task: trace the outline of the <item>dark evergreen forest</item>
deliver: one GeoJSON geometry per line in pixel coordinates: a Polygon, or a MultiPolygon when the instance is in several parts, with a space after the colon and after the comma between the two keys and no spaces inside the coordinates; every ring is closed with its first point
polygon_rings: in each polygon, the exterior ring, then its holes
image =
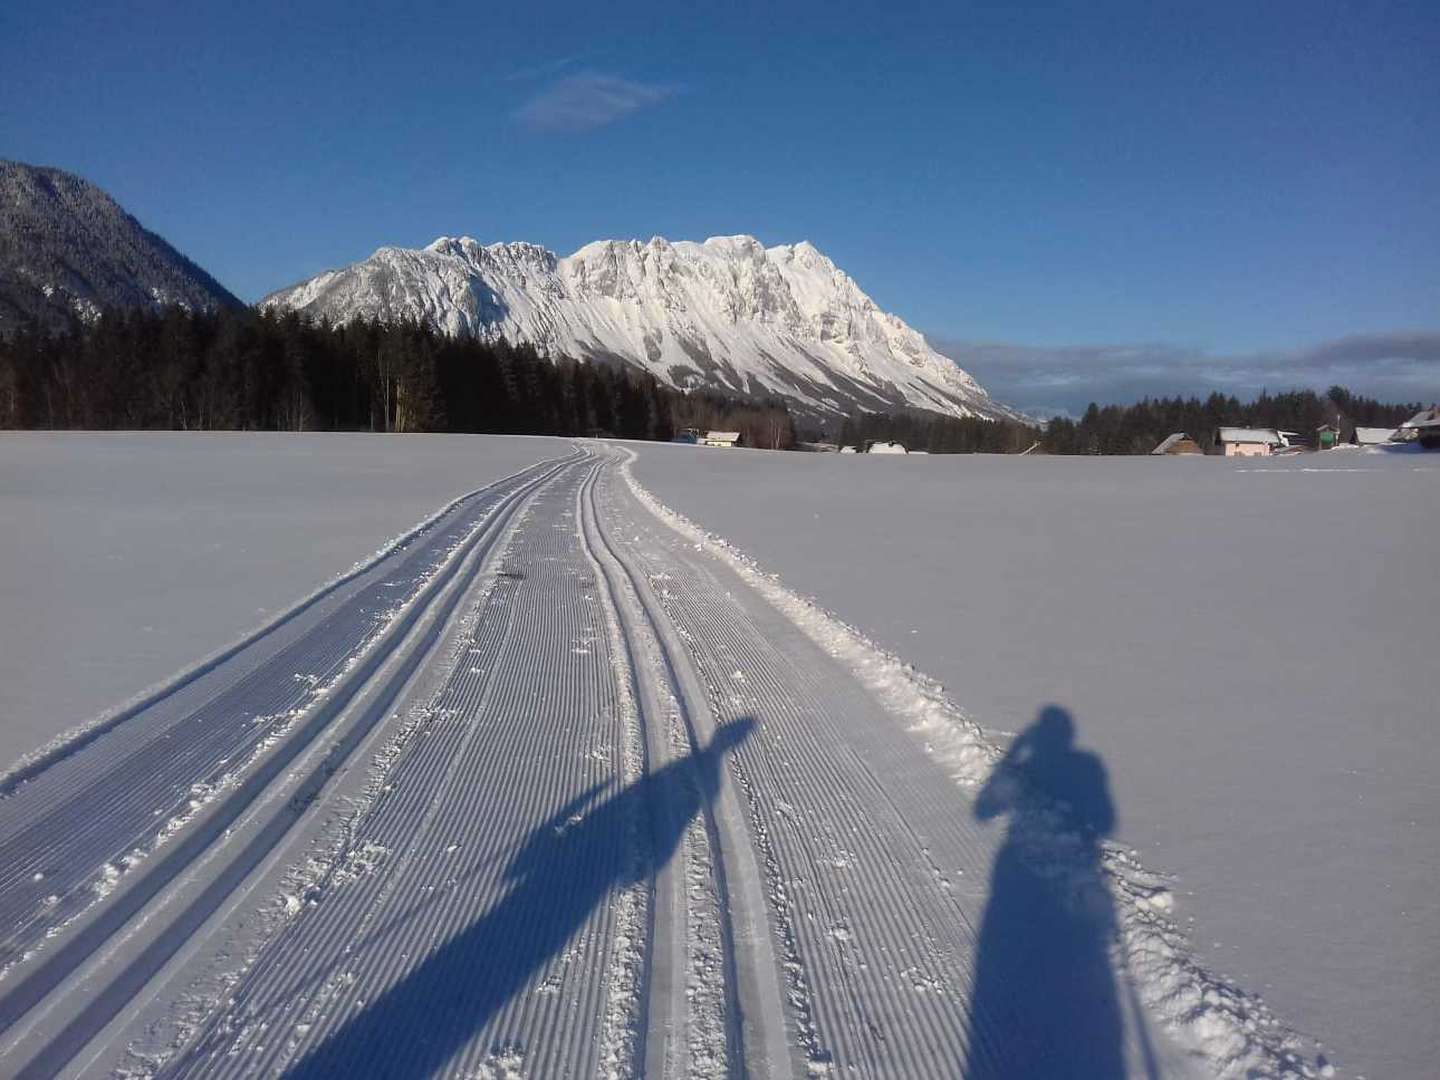
{"type": "MultiPolygon", "coordinates": [[[[58,334],[35,323],[0,341],[0,429],[334,430],[600,435],[665,441],[684,428],[739,430],[746,445],[786,450],[796,443],[795,423],[783,400],[749,401],[706,392],[681,393],[624,364],[549,360],[529,346],[450,337],[420,324],[360,321],[342,326],[311,323],[295,313],[262,313],[249,309],[194,312],[173,308],[160,312],[113,312],[58,334]]],[[[864,414],[844,420],[839,435],[843,445],[891,439],[931,453],[1036,451],[1057,454],[1144,454],[1171,433],[1184,431],[1210,451],[1217,426],[1280,428],[1310,436],[1321,424],[1334,424],[1347,440],[1355,426],[1395,426],[1424,406],[1417,404],[1385,404],[1333,386],[1324,396],[1309,390],[1270,395],[1245,403],[1232,396],[1148,399],[1132,405],[1090,406],[1078,422],[1059,417],[1040,427],[1019,422],[953,418],[925,412],[864,414]]]]}
{"type": "Polygon", "coordinates": [[[1092,403],[1078,422],[1055,418],[1047,425],[1042,446],[1049,453],[1076,454],[1138,454],[1150,452],[1166,435],[1185,431],[1209,453],[1215,449],[1215,430],[1222,426],[1256,427],[1296,432],[1313,444],[1318,427],[1329,424],[1339,429],[1341,441],[1350,441],[1356,426],[1395,427],[1424,407],[1419,404],[1385,404],[1336,386],[1322,395],[1309,390],[1273,394],[1263,393],[1250,403],[1217,393],[1203,400],[1196,398],[1147,399],[1133,405],[1101,407],[1092,403]]]}
{"type": "Polygon", "coordinates": [[[794,425],[783,401],[748,402],[708,393],[680,393],[625,365],[546,360],[530,346],[451,338],[422,325],[358,322],[341,326],[311,323],[296,315],[243,311],[191,312],[175,308],[157,314],[141,311],[108,313],[93,323],[57,334],[32,326],[0,342],[0,428],[53,429],[304,430],[431,431],[613,436],[665,440],[684,427],[739,429],[747,445],[785,450],[794,444],[794,425]]]}
{"type": "Polygon", "coordinates": [[[947,418],[924,413],[869,414],[846,421],[839,436],[842,444],[855,445],[875,439],[900,441],[910,449],[933,452],[1019,452],[1037,443],[1036,452],[1070,455],[1093,454],[1121,455],[1148,454],[1170,433],[1186,432],[1208,452],[1214,449],[1216,429],[1222,426],[1258,427],[1296,432],[1312,442],[1317,428],[1328,423],[1340,429],[1341,439],[1349,441],[1356,426],[1396,426],[1425,406],[1418,404],[1385,404],[1336,386],[1323,395],[1308,390],[1262,395],[1249,403],[1217,392],[1207,397],[1146,399],[1132,405],[1090,405],[1079,421],[1056,417],[1041,427],[1014,422],[947,418]]]}
{"type": "Polygon", "coordinates": [[[898,441],[909,449],[938,453],[1015,453],[1026,450],[1043,437],[1038,427],[1012,421],[946,417],[934,413],[914,411],[899,413],[865,413],[845,419],[840,428],[839,441],[842,445],[862,446],[869,441],[898,441]]]}

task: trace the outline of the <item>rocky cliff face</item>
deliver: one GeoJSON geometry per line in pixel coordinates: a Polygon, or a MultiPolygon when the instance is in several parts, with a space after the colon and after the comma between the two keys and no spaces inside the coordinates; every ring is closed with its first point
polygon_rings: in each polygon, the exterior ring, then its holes
{"type": "Polygon", "coordinates": [[[470,238],[440,238],[422,250],[382,248],[367,260],[271,294],[261,304],[342,322],[360,318],[419,319],[447,332],[531,343],[548,354],[633,364],[680,388],[714,389],[742,395],[786,397],[806,412],[820,416],[911,407],[958,416],[1014,415],[898,317],[882,312],[849,276],[809,243],[766,248],[751,236],[734,236],[691,242],[599,241],[565,258],[527,242],[483,245],[470,238]]]}

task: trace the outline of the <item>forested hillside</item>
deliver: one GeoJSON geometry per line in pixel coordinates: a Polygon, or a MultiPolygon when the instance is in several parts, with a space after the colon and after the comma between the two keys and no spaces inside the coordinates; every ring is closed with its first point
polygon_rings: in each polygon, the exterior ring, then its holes
{"type": "Polygon", "coordinates": [[[149,231],[99,188],[78,176],[56,169],[0,160],[0,339],[33,324],[59,331],[98,317],[102,310],[138,308],[155,311],[172,304],[194,310],[242,307],[239,300],[162,238],[149,231]]]}

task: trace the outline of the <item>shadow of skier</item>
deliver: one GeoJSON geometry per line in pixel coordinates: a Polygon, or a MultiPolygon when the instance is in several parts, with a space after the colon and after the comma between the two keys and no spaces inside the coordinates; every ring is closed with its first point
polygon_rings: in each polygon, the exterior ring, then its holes
{"type": "Polygon", "coordinates": [[[1008,812],[1011,818],[1005,843],[995,861],[981,932],[969,1013],[969,1058],[965,1075],[972,1080],[1025,1080],[1029,1078],[1107,1080],[1124,1076],[1122,1017],[1109,953],[1117,928],[1110,894],[1101,871],[1101,840],[1115,829],[1115,815],[1102,762],[1094,753],[1074,748],[1074,721],[1065,709],[1051,705],[1017,738],[980,793],[973,813],[982,822],[1008,812]]]}
{"type": "Polygon", "coordinates": [[[688,825],[716,795],[724,755],[750,735],[755,722],[748,717],[719,728],[707,748],[673,762],[597,803],[606,785],[593,786],[532,832],[506,869],[515,886],[479,920],[449,939],[403,979],[365,1007],[288,1071],[291,1077],[419,1077],[437,1073],[553,957],[559,953],[613,890],[647,878],[672,857],[688,825]],[[634,828],[649,833],[649,844],[637,860],[629,838],[634,828]]]}

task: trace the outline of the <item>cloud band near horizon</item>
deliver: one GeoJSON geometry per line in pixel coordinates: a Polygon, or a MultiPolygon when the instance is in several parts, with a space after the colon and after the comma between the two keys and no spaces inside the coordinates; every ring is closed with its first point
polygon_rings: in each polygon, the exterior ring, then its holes
{"type": "Polygon", "coordinates": [[[1167,344],[1126,344],[1047,347],[934,339],[931,344],[977,378],[996,399],[1031,413],[1077,415],[1091,403],[1129,403],[1145,397],[1206,396],[1215,391],[1246,398],[1265,390],[1322,389],[1338,384],[1360,394],[1388,401],[1430,403],[1440,398],[1440,331],[1421,331],[1352,335],[1303,348],[1223,355],[1167,344]]]}

